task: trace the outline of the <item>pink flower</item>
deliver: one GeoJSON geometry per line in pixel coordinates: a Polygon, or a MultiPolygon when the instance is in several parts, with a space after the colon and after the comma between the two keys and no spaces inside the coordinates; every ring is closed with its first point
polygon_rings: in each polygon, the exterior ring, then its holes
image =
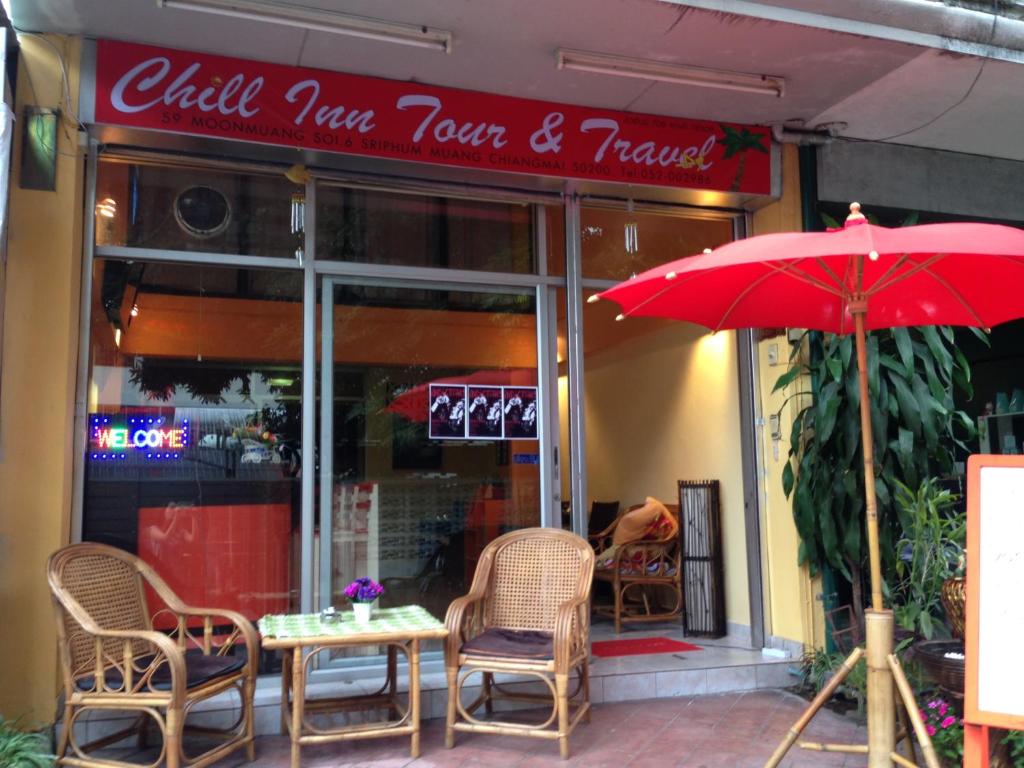
{"type": "Polygon", "coordinates": [[[941,726],[944,730],[955,724],[956,718],[952,716],[948,716],[941,721],[941,726]]]}
{"type": "Polygon", "coordinates": [[[926,730],[927,732],[930,737],[935,735],[936,731],[936,730],[934,726],[930,724],[926,724],[926,730]]]}
{"type": "Polygon", "coordinates": [[[933,700],[929,702],[928,701],[927,707],[930,709],[936,709],[939,705],[939,701],[937,700],[933,700]]]}
{"type": "Polygon", "coordinates": [[[939,711],[940,716],[945,716],[948,710],[948,706],[945,701],[940,702],[939,711]]]}

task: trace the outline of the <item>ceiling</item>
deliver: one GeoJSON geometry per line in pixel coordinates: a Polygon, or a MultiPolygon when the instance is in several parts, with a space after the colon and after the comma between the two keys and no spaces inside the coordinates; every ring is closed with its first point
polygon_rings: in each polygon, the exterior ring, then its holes
{"type": "Polygon", "coordinates": [[[839,4],[816,0],[665,2],[654,0],[429,0],[304,0],[305,5],[452,30],[454,43],[452,54],[157,6],[153,0],[8,0],[16,28],[119,39],[276,62],[613,109],[741,123],[802,125],[843,124],[841,136],[854,139],[882,140],[1024,161],[1024,99],[1024,63],[1020,50],[990,57],[985,44],[1007,37],[1014,20],[1000,19],[1001,28],[986,35],[991,16],[923,0],[886,0],[891,22],[865,22],[847,9],[869,10],[878,0],[839,4]],[[561,47],[785,77],[786,94],[781,98],[556,69],[554,51],[561,47]],[[984,39],[959,41],[937,26],[941,14],[971,15],[968,33],[984,39]],[[912,6],[926,34],[913,30],[896,11],[912,6]],[[844,6],[847,17],[835,23],[817,21],[828,7],[844,6]],[[750,16],[721,12],[717,6],[750,10],[750,16]],[[959,51],[976,49],[985,56],[965,55],[959,51]],[[836,24],[855,33],[836,31],[836,24]]]}

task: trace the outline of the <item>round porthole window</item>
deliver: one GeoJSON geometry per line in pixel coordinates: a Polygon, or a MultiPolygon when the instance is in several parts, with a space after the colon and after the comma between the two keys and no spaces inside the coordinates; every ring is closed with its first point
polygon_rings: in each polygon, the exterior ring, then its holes
{"type": "Polygon", "coordinates": [[[175,218],[180,227],[193,236],[200,238],[207,238],[215,236],[223,232],[230,222],[231,212],[229,202],[223,193],[211,187],[198,185],[187,188],[176,197],[174,204],[174,212],[175,218]]]}

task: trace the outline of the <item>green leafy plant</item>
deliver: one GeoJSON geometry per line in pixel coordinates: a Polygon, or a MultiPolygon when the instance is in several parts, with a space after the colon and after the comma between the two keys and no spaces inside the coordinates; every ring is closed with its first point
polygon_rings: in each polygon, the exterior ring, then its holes
{"type": "MultiPolygon", "coordinates": [[[[845,655],[839,651],[828,652],[818,649],[811,649],[805,653],[801,659],[801,672],[804,683],[812,688],[817,693],[824,687],[844,663],[845,655]]],[[[865,661],[861,659],[851,670],[837,689],[836,693],[856,701],[858,711],[863,711],[866,699],[867,677],[865,661]]]]}
{"type": "Polygon", "coordinates": [[[1024,731],[1008,731],[1001,741],[1001,745],[1004,750],[1010,766],[1024,766],[1024,731]]]}
{"type": "Polygon", "coordinates": [[[17,721],[7,721],[0,716],[0,766],[9,766],[13,768],[48,768],[53,764],[54,756],[48,753],[48,745],[46,737],[39,733],[29,732],[19,729],[17,721]]]}
{"type": "Polygon", "coordinates": [[[762,133],[754,133],[745,127],[740,130],[735,129],[725,125],[719,125],[723,133],[721,141],[725,151],[722,159],[728,159],[736,155],[740,156],[735,176],[730,189],[735,192],[740,189],[745,172],[747,156],[749,151],[757,151],[765,154],[769,153],[766,140],[766,135],[762,133]]]}
{"type": "MultiPolygon", "coordinates": [[[[792,367],[775,382],[776,391],[795,383],[811,383],[785,399],[811,395],[810,403],[797,412],[791,427],[789,458],[782,477],[785,494],[792,498],[794,519],[801,539],[798,559],[814,572],[828,563],[851,583],[858,623],[863,623],[862,573],[867,559],[864,511],[864,481],[859,404],[858,373],[852,337],[806,332],[795,348],[792,367]]],[[[952,473],[954,447],[974,437],[974,424],[967,414],[955,409],[953,395],[955,387],[972,397],[969,364],[955,344],[952,328],[940,326],[870,332],[867,338],[868,379],[873,432],[880,541],[884,574],[893,574],[895,545],[901,533],[892,492],[897,481],[915,489],[928,476],[952,473]]]]}
{"type": "Polygon", "coordinates": [[[897,545],[898,557],[895,568],[897,580],[891,592],[896,621],[902,628],[917,632],[930,640],[942,627],[943,611],[940,596],[943,582],[956,574],[966,545],[966,516],[953,510],[957,497],[939,486],[935,478],[926,478],[915,491],[897,480],[893,481],[896,506],[903,534],[897,545]]]}

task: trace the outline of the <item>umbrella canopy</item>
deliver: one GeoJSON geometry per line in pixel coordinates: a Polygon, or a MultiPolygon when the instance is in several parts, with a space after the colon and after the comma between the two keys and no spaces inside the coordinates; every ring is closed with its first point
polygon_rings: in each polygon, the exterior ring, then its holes
{"type": "Polygon", "coordinates": [[[481,387],[524,386],[536,386],[536,369],[495,369],[477,371],[467,374],[444,377],[413,386],[398,395],[382,410],[402,416],[409,421],[427,422],[430,404],[429,393],[431,386],[443,385],[481,387]]]}
{"type": "Polygon", "coordinates": [[[712,329],[759,327],[799,327],[844,334],[854,331],[852,308],[861,297],[868,304],[863,318],[866,329],[919,325],[955,325],[989,327],[1024,315],[1024,231],[1007,226],[976,223],[951,223],[889,228],[873,225],[855,216],[843,228],[827,232],[770,234],[730,243],[703,255],[680,259],[647,271],[600,294],[622,305],[624,316],[658,316],[690,321],[712,329]]]}

